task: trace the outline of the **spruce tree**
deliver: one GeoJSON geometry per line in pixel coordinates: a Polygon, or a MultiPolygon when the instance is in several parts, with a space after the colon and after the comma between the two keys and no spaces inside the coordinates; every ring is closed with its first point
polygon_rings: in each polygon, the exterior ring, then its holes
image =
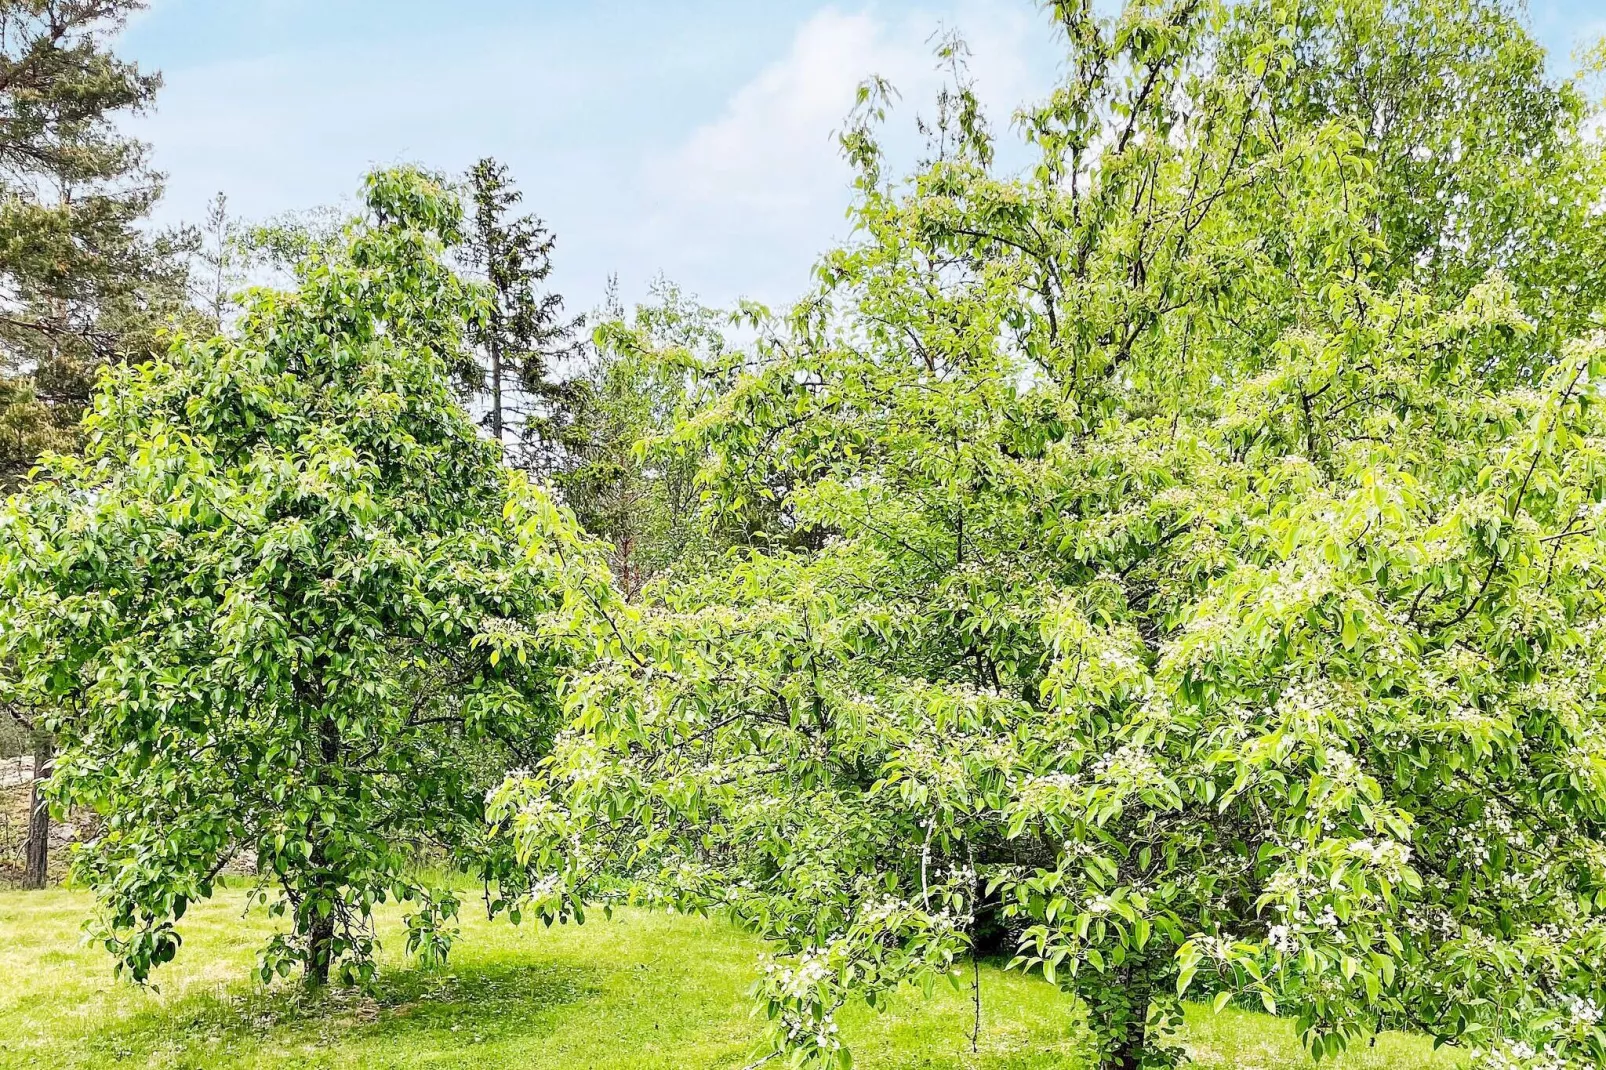
{"type": "Polygon", "coordinates": [[[472,209],[465,246],[469,267],[481,275],[489,291],[489,309],[473,333],[483,363],[472,385],[487,398],[483,426],[506,448],[509,464],[548,473],[554,462],[558,435],[568,409],[568,390],[554,377],[555,363],[574,351],[573,336],[582,319],[565,319],[562,296],[544,288],[552,269],[552,255],[556,239],[537,215],[513,215],[523,196],[513,184],[507,166],[487,156],[474,165],[467,176],[472,209]]]}

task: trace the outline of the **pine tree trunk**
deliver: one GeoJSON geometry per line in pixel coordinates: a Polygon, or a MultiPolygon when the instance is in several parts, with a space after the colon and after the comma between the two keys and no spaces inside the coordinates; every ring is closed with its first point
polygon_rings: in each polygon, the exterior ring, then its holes
{"type": "Polygon", "coordinates": [[[501,444],[503,440],[502,372],[500,340],[493,335],[490,346],[492,398],[492,432],[497,443],[501,444]]]}
{"type": "Polygon", "coordinates": [[[43,889],[48,881],[50,817],[48,806],[43,796],[43,788],[52,768],[54,755],[54,741],[51,735],[42,731],[36,733],[33,741],[34,775],[30,795],[28,834],[25,853],[25,865],[22,883],[24,889],[43,889]]]}

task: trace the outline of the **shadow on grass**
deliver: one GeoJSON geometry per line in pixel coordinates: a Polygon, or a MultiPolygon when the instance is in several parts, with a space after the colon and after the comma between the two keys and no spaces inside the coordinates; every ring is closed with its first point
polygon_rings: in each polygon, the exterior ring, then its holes
{"type": "Polygon", "coordinates": [[[591,998],[600,992],[601,971],[567,964],[466,962],[435,970],[405,969],[383,971],[374,987],[366,991],[335,986],[313,996],[294,985],[231,987],[189,993],[165,1005],[154,1005],[82,1036],[86,1056],[141,1066],[163,1053],[177,1065],[213,1066],[262,1046],[281,1047],[314,1044],[320,1049],[380,1045],[406,1048],[429,1038],[431,1045],[457,1046],[555,1032],[558,1017],[547,1012],[591,998]]]}

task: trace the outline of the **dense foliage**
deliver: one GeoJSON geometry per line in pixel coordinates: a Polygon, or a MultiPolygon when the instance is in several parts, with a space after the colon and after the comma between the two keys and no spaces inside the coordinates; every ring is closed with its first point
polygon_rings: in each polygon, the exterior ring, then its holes
{"type": "Polygon", "coordinates": [[[292,924],[263,951],[263,978],[301,964],[310,982],[326,980],[332,964],[359,978],[372,971],[371,906],[392,896],[410,901],[409,944],[426,958],[444,955],[459,902],[445,881],[421,875],[420,863],[470,871],[487,882],[487,902],[512,859],[483,823],[483,793],[512,763],[533,761],[550,732],[552,653],[533,630],[556,601],[554,580],[516,553],[504,511],[511,500],[564,526],[540,493],[522,490],[453,399],[447,376],[484,304],[442,261],[463,222],[457,202],[418,172],[376,173],[366,185],[367,213],[331,252],[301,266],[297,290],[255,292],[230,336],[176,339],[163,357],[103,374],[79,456],[48,455],[35,478],[0,513],[0,697],[46,711],[62,747],[51,789],[58,803],[99,810],[101,831],[75,854],[75,873],[99,893],[105,944],[140,981],[179,948],[175,924],[232,860],[258,875],[261,897],[292,924]]]}
{"type": "Polygon", "coordinates": [[[1507,0],[1134,0],[1107,17],[1089,0],[1047,4],[1068,51],[1061,85],[1014,117],[1023,145],[1001,148],[968,80],[961,41],[938,45],[947,70],[923,158],[901,179],[881,143],[892,87],[867,81],[840,139],[856,177],[853,240],[820,260],[813,290],[781,316],[745,307],[736,332],[667,285],[628,322],[620,311],[580,353],[547,282],[553,239],[491,159],[469,174],[470,217],[434,176],[407,168],[371,175],[360,220],[209,221],[206,335],[178,330],[156,351],[167,254],[134,233],[156,184],[109,117],[146,104],[156,81],[107,53],[103,38],[131,3],[0,1],[0,282],[0,480],[45,446],[62,446],[0,511],[0,707],[32,711],[62,746],[52,794],[101,816],[74,865],[100,897],[99,938],[137,981],[176,954],[179,918],[234,863],[289,925],[264,949],[259,973],[372,978],[374,904],[407,900],[410,949],[439,962],[460,906],[446,871],[482,881],[488,911],[563,919],[625,896],[690,912],[727,911],[773,945],[756,992],[773,1025],[771,1054],[797,1065],[847,1066],[835,1015],[845,1003],[961,977],[960,960],[995,947],[1081,999],[1106,1070],[1176,1066],[1184,998],[1288,1014],[1317,1056],[1399,1027],[1465,1047],[1494,1070],[1569,1070],[1606,1063],[1606,159],[1583,83],[1556,81],[1507,0]],[[287,289],[228,296],[244,262],[288,270],[287,289]],[[102,369],[91,413],[75,433],[64,420],[95,367],[102,369]],[[489,393],[484,437],[453,396],[463,386],[489,393]]]}
{"type": "Polygon", "coordinates": [[[654,448],[650,445],[668,434],[693,398],[710,395],[717,387],[701,381],[688,392],[689,372],[727,357],[724,316],[689,299],[674,286],[663,283],[627,322],[620,308],[600,324],[578,373],[566,383],[567,423],[561,436],[562,454],[551,476],[553,486],[587,532],[605,540],[614,584],[626,598],[636,598],[648,582],[681,565],[691,564],[728,542],[728,532],[707,530],[698,520],[701,491],[697,481],[698,457],[690,451],[654,448]]]}
{"type": "Polygon", "coordinates": [[[887,87],[868,83],[842,142],[859,175],[856,241],[822,260],[819,288],[742,353],[711,353],[700,368],[717,395],[689,411],[666,445],[698,461],[709,530],[744,532],[745,546],[714,566],[623,599],[600,570],[580,578],[587,661],[566,692],[571,721],[548,761],[505,784],[492,802],[532,869],[531,902],[549,918],[573,914],[626,873],[636,895],[691,911],[728,910],[776,944],[760,988],[777,1051],[799,1064],[847,1065],[833,1016],[842,1002],[952,975],[986,916],[1002,915],[1018,937],[1018,962],[1082,995],[1108,1068],[1174,1065],[1180,998],[1243,999],[1295,1018],[1313,1052],[1330,1055],[1379,1028],[1409,1027],[1475,1049],[1489,1066],[1587,1067],[1606,1059],[1606,677],[1606,560],[1601,247],[1606,174],[1579,90],[1547,81],[1541,52],[1506,8],[1492,0],[1131,3],[1113,20],[1071,0],[1051,5],[1070,48],[1064,84],[1016,120],[1037,157],[1021,175],[1006,172],[963,72],[939,103],[929,157],[907,180],[891,181],[875,134],[887,87]]]}

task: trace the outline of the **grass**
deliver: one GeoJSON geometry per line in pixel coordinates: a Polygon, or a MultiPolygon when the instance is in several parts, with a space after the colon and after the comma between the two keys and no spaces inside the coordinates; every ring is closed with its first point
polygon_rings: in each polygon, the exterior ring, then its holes
{"type": "MultiPolygon", "coordinates": [[[[191,909],[182,926],[185,943],[177,959],[159,973],[157,991],[112,981],[108,956],[81,941],[80,924],[91,904],[84,892],[60,891],[0,894],[0,1068],[411,1068],[655,1070],[745,1067],[763,1031],[747,997],[759,945],[726,923],[628,911],[578,927],[511,926],[469,916],[449,967],[431,972],[410,967],[395,953],[402,943],[394,914],[378,919],[387,948],[379,990],[367,996],[336,990],[314,1005],[302,1002],[294,985],[260,986],[247,980],[256,949],[273,927],[263,910],[243,911],[243,892],[229,892],[191,909]]],[[[846,1016],[843,1029],[859,1067],[892,1070],[1040,1070],[1087,1067],[1075,1001],[1039,980],[982,967],[983,1025],[976,1054],[970,1051],[971,994],[942,988],[929,1000],[911,992],[880,1013],[860,1007],[846,1016]]],[[[1189,1009],[1188,1044],[1203,1070],[1276,1070],[1311,1066],[1287,1023],[1248,1012],[1189,1009]]],[[[1461,1064],[1415,1037],[1388,1035],[1332,1065],[1348,1070],[1446,1070],[1461,1064]]]]}

